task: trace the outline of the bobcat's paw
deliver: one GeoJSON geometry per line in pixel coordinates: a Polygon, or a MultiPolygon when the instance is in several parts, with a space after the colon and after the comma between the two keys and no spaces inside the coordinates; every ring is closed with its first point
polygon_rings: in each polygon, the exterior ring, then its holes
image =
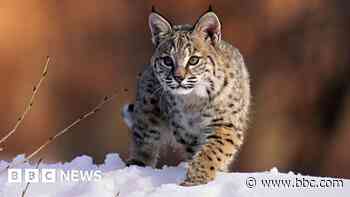
{"type": "Polygon", "coordinates": [[[214,176],[209,176],[207,175],[209,174],[198,171],[195,172],[197,173],[191,173],[191,171],[188,171],[187,174],[186,178],[181,184],[180,182],[180,186],[193,186],[206,184],[211,181],[214,180],[214,176]]]}
{"type": "Polygon", "coordinates": [[[126,161],[126,166],[135,165],[143,167],[147,166],[146,165],[144,162],[134,159],[130,159],[126,161]]]}
{"type": "Polygon", "coordinates": [[[181,186],[194,186],[206,184],[211,180],[204,179],[201,179],[199,180],[186,180],[179,184],[181,186]]]}
{"type": "Polygon", "coordinates": [[[201,164],[197,162],[193,162],[193,161],[189,163],[189,166],[186,175],[186,179],[181,183],[179,184],[182,186],[194,186],[199,185],[206,184],[211,181],[215,179],[216,171],[215,173],[215,168],[207,167],[206,166],[208,165],[201,164]]]}
{"type": "Polygon", "coordinates": [[[181,183],[178,185],[187,187],[189,186],[192,186],[201,185],[201,183],[189,182],[190,181],[185,181],[181,183]]]}

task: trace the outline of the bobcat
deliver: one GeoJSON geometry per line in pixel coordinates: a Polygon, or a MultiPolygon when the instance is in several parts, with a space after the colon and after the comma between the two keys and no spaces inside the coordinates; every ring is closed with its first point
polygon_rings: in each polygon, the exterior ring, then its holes
{"type": "Polygon", "coordinates": [[[185,156],[189,161],[186,178],[180,185],[189,186],[207,183],[215,178],[217,171],[227,170],[227,168],[234,158],[243,142],[245,130],[247,129],[248,114],[250,102],[250,91],[249,76],[242,57],[238,50],[228,43],[222,40],[220,22],[216,14],[210,9],[198,19],[194,25],[173,25],[153,9],[149,16],[149,25],[155,50],[150,62],[138,82],[136,102],[125,106],[122,114],[127,125],[132,131],[132,143],[130,157],[126,164],[155,167],[161,143],[165,134],[172,134],[178,143],[184,146],[185,156]]]}

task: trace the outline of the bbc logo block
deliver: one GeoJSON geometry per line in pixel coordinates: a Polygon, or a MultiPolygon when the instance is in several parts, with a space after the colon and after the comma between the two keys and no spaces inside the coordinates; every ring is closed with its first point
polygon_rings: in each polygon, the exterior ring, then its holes
{"type": "Polygon", "coordinates": [[[22,169],[9,169],[8,172],[8,182],[11,183],[21,183],[22,181],[22,169]]]}
{"type": "Polygon", "coordinates": [[[56,181],[56,170],[54,169],[41,169],[41,179],[43,180],[40,180],[44,183],[55,183],[56,181]]]}
{"type": "Polygon", "coordinates": [[[24,175],[24,182],[29,183],[38,183],[39,181],[39,170],[37,169],[27,169],[23,172],[25,172],[24,175]]]}
{"type": "Polygon", "coordinates": [[[40,183],[38,182],[45,183],[52,183],[56,182],[56,169],[9,169],[8,172],[8,182],[11,183],[23,183],[21,182],[30,183],[40,183]]]}

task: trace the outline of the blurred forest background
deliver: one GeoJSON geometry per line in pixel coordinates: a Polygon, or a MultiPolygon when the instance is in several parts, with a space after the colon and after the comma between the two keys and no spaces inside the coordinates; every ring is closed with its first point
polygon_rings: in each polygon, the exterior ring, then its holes
{"type": "Polygon", "coordinates": [[[350,23],[350,2],[343,0],[271,0],[183,1],[166,1],[76,0],[72,1],[60,0],[1,0],[0,7],[0,114],[0,135],[3,136],[10,130],[22,111],[35,83],[39,78],[46,56],[50,55],[52,59],[47,80],[43,84],[32,110],[18,130],[6,143],[6,150],[0,153],[0,159],[10,159],[20,153],[30,153],[48,138],[66,126],[82,114],[90,110],[105,96],[119,88],[120,92],[116,100],[104,107],[102,111],[73,128],[71,132],[58,139],[40,154],[46,162],[67,161],[78,155],[87,154],[94,157],[96,162],[102,162],[106,153],[119,152],[124,159],[128,156],[129,132],[121,118],[120,111],[122,105],[133,101],[137,76],[148,62],[153,50],[147,21],[152,3],[166,17],[177,24],[194,23],[211,3],[222,23],[223,38],[239,48],[244,57],[252,78],[253,105],[252,120],[248,137],[234,169],[240,171],[256,171],[267,170],[275,166],[286,173],[290,170],[311,175],[343,177],[350,178],[350,64],[350,23]]]}

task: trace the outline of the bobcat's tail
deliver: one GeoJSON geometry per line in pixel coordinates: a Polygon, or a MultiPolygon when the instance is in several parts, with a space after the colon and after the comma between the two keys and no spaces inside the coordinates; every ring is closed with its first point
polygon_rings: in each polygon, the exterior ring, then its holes
{"type": "Polygon", "coordinates": [[[122,116],[124,120],[124,121],[130,129],[132,128],[133,124],[133,118],[134,108],[134,104],[128,104],[124,105],[124,106],[122,110],[122,116]]]}

